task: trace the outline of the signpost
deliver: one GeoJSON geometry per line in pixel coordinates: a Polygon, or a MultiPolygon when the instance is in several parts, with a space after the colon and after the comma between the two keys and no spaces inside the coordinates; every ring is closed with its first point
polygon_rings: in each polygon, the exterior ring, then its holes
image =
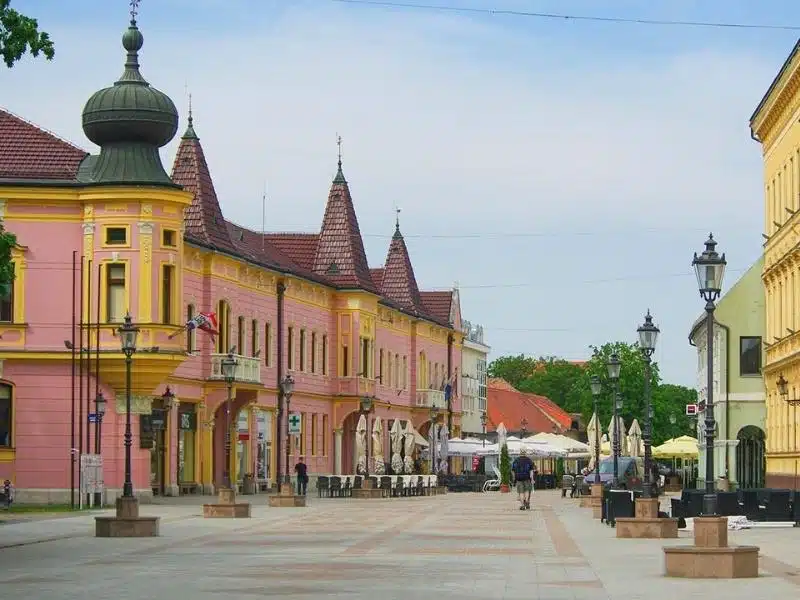
{"type": "Polygon", "coordinates": [[[686,407],[686,415],[689,416],[696,416],[698,413],[698,405],[696,404],[687,404],[686,407]]]}
{"type": "Polygon", "coordinates": [[[97,493],[101,497],[104,490],[103,463],[102,456],[97,454],[85,454],[80,457],[80,462],[81,476],[80,480],[81,502],[85,494],[90,494],[93,499],[97,493]]]}
{"type": "Polygon", "coordinates": [[[291,435],[301,435],[302,421],[301,417],[299,413],[290,413],[288,420],[288,433],[291,435]]]}

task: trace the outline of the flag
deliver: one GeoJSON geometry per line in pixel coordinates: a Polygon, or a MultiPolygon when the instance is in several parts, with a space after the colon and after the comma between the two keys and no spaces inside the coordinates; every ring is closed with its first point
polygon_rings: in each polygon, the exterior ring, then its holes
{"type": "Polygon", "coordinates": [[[198,329],[209,334],[213,337],[218,334],[216,313],[212,312],[204,313],[202,312],[187,321],[184,327],[170,335],[169,338],[171,339],[184,332],[184,331],[189,332],[198,329]]]}

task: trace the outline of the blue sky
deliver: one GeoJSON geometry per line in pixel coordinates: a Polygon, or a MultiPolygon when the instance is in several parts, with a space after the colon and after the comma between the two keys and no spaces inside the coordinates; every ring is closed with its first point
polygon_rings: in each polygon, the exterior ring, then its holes
{"type": "MultiPolygon", "coordinates": [[[[393,228],[395,206],[402,208],[401,223],[422,288],[444,288],[459,282],[464,317],[484,325],[495,355],[524,352],[585,359],[590,344],[633,339],[648,307],[663,331],[657,357],[666,380],[694,386],[696,357],[686,340],[690,326],[703,309],[689,263],[711,229],[729,258],[728,288],[760,254],[763,208],[759,146],[749,138],[748,118],[798,37],[798,32],[653,26],[476,15],[374,7],[321,0],[142,0],[139,21],[146,39],[140,62],[150,83],[171,95],[185,117],[187,87],[192,93],[195,119],[226,216],[257,229],[261,227],[261,194],[268,187],[268,230],[318,230],[336,158],[335,134],[342,134],[345,173],[350,182],[370,263],[382,264],[393,228]]],[[[115,81],[124,63],[119,38],[128,18],[125,0],[14,0],[12,6],[36,16],[57,42],[55,62],[25,60],[12,70],[0,70],[1,105],[93,151],[80,129],[80,112],[90,93],[115,81]]],[[[623,1],[449,0],[448,5],[620,17],[800,25],[800,4],[788,1],[623,1]]],[[[162,153],[171,165],[176,143],[162,153]]]]}

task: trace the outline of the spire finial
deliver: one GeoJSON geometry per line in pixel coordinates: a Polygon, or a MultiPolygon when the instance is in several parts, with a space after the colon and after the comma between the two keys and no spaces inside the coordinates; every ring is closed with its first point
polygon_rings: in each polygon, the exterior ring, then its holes
{"type": "Polygon", "coordinates": [[[188,92],[188,122],[189,126],[193,125],[192,101],[192,94],[188,92]]]}
{"type": "Polygon", "coordinates": [[[396,216],[396,232],[399,232],[399,216],[401,212],[402,209],[396,206],[395,208],[396,216]]]}
{"type": "Polygon", "coordinates": [[[338,167],[341,171],[342,165],[342,153],[341,149],[342,145],[342,140],[341,136],[337,133],[337,137],[338,159],[338,167]]]}
{"type": "Polygon", "coordinates": [[[130,8],[131,24],[134,25],[136,24],[136,16],[138,15],[138,11],[140,0],[130,0],[130,8]]]}

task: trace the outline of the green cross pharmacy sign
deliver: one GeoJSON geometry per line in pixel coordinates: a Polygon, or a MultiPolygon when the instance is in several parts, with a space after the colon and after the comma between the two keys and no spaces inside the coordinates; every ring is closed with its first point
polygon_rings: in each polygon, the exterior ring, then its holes
{"type": "Polygon", "coordinates": [[[288,430],[289,435],[297,435],[301,434],[302,420],[300,414],[296,413],[290,413],[288,420],[289,425],[288,430]]]}

